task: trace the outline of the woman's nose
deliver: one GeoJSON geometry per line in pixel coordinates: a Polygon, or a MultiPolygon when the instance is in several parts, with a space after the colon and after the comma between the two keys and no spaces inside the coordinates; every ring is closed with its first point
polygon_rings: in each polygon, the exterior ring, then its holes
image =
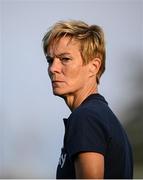
{"type": "Polygon", "coordinates": [[[61,63],[59,59],[58,58],[54,58],[52,63],[50,64],[49,65],[48,70],[50,74],[59,73],[61,72],[61,63]]]}

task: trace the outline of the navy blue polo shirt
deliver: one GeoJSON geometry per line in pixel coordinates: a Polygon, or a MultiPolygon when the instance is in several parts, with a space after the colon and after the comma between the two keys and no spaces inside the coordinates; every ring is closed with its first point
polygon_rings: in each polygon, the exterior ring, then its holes
{"type": "Polygon", "coordinates": [[[81,152],[94,152],[102,154],[104,157],[104,179],[129,179],[133,178],[133,165],[132,150],[126,133],[121,124],[115,115],[109,107],[104,97],[99,94],[92,94],[85,99],[79,107],[74,110],[71,114],[68,119],[64,119],[65,128],[65,132],[63,146],[57,169],[56,179],[72,179],[76,178],[75,173],[74,160],[75,156],[81,152]]]}

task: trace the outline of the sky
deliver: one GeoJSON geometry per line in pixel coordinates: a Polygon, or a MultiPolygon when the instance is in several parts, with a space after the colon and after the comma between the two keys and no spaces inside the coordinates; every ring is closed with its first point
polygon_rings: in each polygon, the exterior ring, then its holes
{"type": "Polygon", "coordinates": [[[98,92],[105,96],[110,106],[124,125],[124,119],[122,119],[122,115],[127,107],[142,96],[142,90],[138,83],[138,77],[143,71],[143,1],[139,0],[68,0],[0,0],[0,81],[0,172],[0,178],[55,178],[56,168],[60,154],[60,150],[62,147],[62,140],[64,133],[64,127],[62,119],[69,116],[70,112],[63,100],[53,95],[49,78],[47,72],[47,65],[42,48],[42,39],[49,27],[59,20],[66,20],[71,19],[82,20],[90,24],[96,24],[101,26],[105,33],[107,54],[106,61],[106,70],[101,80],[98,92]]]}

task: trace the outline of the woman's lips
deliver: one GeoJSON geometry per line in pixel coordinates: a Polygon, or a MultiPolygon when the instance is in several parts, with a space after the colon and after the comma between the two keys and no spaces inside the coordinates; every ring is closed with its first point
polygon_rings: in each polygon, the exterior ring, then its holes
{"type": "Polygon", "coordinates": [[[52,85],[55,87],[59,86],[60,84],[64,82],[65,81],[61,81],[57,80],[56,81],[52,81],[52,85]]]}

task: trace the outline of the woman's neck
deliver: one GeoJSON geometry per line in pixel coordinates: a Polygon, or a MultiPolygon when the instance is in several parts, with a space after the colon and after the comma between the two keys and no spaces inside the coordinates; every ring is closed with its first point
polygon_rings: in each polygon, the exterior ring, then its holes
{"type": "Polygon", "coordinates": [[[87,90],[81,90],[78,92],[71,94],[66,95],[64,98],[65,101],[70,110],[72,111],[78,107],[89,95],[93,94],[98,93],[98,91],[97,86],[93,86],[93,87],[87,90]]]}

